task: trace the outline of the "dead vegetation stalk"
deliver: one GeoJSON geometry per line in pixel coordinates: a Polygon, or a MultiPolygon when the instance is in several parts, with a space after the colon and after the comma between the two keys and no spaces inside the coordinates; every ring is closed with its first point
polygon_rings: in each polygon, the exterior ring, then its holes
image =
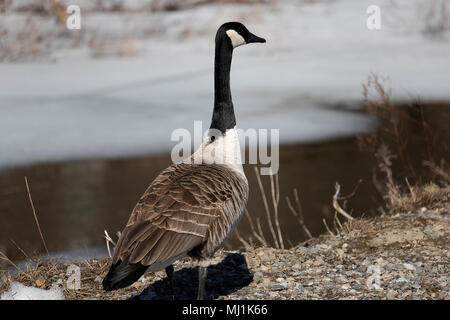
{"type": "Polygon", "coordinates": [[[29,185],[28,182],[26,175],[25,178],[25,182],[29,199],[32,209],[35,221],[41,238],[43,245],[48,256],[50,257],[50,256],[45,240],[42,232],[40,226],[36,212],[32,198],[29,185]]]}
{"type": "MultiPolygon", "coordinates": [[[[267,219],[267,224],[271,233],[273,242],[266,239],[261,225],[261,219],[257,216],[254,221],[249,212],[245,209],[245,214],[249,222],[251,232],[251,236],[247,239],[243,239],[240,233],[236,230],[236,236],[241,243],[247,248],[249,246],[253,246],[253,236],[262,245],[265,247],[271,246],[278,249],[285,249],[286,245],[281,226],[279,222],[279,215],[280,195],[279,178],[278,174],[274,175],[270,175],[270,188],[273,211],[271,211],[269,205],[262,182],[261,178],[256,167],[255,168],[255,173],[265,210],[265,214],[267,219]]],[[[286,197],[287,204],[291,212],[296,218],[307,238],[309,240],[313,238],[312,234],[306,225],[304,219],[300,201],[297,189],[294,188],[294,198],[297,208],[295,208],[289,197],[286,197]]],[[[292,247],[298,247],[299,244],[294,244],[287,239],[287,243],[292,247]]]]}
{"type": "Polygon", "coordinates": [[[312,239],[313,237],[311,233],[305,224],[302,210],[301,205],[299,198],[297,189],[295,187],[294,190],[294,198],[297,206],[297,210],[294,208],[288,196],[286,196],[286,201],[289,208],[292,214],[296,217],[298,222],[302,228],[308,239],[312,239]]]}
{"type": "Polygon", "coordinates": [[[340,184],[337,182],[336,181],[335,188],[335,193],[333,196],[333,206],[338,213],[339,213],[349,220],[354,220],[354,218],[349,214],[340,206],[338,201],[340,190],[340,184]]]}
{"type": "Polygon", "coordinates": [[[270,176],[271,188],[272,202],[274,210],[274,219],[278,235],[279,244],[281,249],[284,249],[284,243],[279,222],[279,209],[278,211],[279,203],[279,184],[278,175],[275,175],[275,179],[272,173],[270,176]]]}
{"type": "Polygon", "coordinates": [[[258,172],[258,168],[254,167],[255,174],[257,179],[263,202],[265,209],[266,216],[270,231],[276,248],[281,248],[274,230],[272,220],[268,203],[267,198],[265,194],[264,187],[263,187],[261,179],[258,172]]]}

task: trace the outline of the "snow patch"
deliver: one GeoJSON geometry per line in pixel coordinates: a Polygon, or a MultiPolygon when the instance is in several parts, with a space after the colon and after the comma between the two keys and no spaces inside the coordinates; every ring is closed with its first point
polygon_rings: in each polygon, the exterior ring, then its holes
{"type": "Polygon", "coordinates": [[[65,299],[64,295],[62,291],[58,286],[54,286],[48,290],[31,287],[26,286],[18,282],[12,282],[8,291],[4,293],[0,296],[0,300],[63,300],[65,299]]]}

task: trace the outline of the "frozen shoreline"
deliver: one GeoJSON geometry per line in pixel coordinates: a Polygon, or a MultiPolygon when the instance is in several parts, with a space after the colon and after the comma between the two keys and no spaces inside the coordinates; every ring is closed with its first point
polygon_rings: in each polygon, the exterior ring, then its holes
{"type": "MultiPolygon", "coordinates": [[[[346,0],[308,4],[288,1],[254,7],[243,5],[207,5],[171,13],[145,14],[134,13],[132,21],[143,22],[148,15],[148,25],[163,20],[167,29],[164,33],[136,40],[138,51],[134,56],[93,58],[87,48],[55,50],[45,62],[0,64],[0,169],[51,161],[138,156],[169,151],[177,142],[170,141],[170,133],[178,127],[193,131],[193,120],[201,120],[205,129],[209,124],[212,110],[213,90],[213,37],[219,21],[235,20],[239,16],[256,33],[268,38],[267,44],[236,49],[232,69],[232,89],[238,124],[242,128],[280,128],[280,143],[309,142],[349,136],[370,130],[372,123],[366,115],[348,111],[358,106],[362,99],[361,85],[372,71],[389,77],[394,100],[407,101],[420,96],[422,100],[450,100],[448,85],[450,81],[450,42],[444,39],[430,39],[421,34],[420,26],[410,24],[416,20],[418,2],[401,1],[394,6],[383,0],[383,26],[381,31],[369,31],[365,26],[365,3],[346,0]],[[184,27],[189,28],[190,34],[182,38],[184,27]]],[[[101,28],[99,22],[111,21],[117,26],[120,16],[90,13],[84,19],[85,28],[101,28]]],[[[126,30],[132,34],[135,23],[126,30]]],[[[15,21],[10,16],[4,21],[15,21]]]]}

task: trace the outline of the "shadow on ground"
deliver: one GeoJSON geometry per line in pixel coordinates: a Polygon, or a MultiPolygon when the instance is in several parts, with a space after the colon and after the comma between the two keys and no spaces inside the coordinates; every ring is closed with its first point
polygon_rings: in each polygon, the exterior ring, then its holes
{"type": "MultiPolygon", "coordinates": [[[[219,264],[208,266],[208,271],[205,292],[205,299],[216,299],[221,296],[225,296],[249,285],[253,280],[253,274],[249,273],[248,267],[244,256],[237,253],[233,253],[227,255],[219,264]]],[[[174,300],[187,300],[196,299],[198,287],[198,267],[193,268],[183,268],[173,273],[176,293],[175,297],[173,296],[170,282],[167,277],[161,280],[156,281],[148,287],[139,295],[131,298],[133,300],[174,300]]]]}

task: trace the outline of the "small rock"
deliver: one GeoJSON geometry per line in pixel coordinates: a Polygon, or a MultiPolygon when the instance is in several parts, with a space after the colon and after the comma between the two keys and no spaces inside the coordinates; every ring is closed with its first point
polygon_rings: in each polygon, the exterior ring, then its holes
{"type": "Polygon", "coordinates": [[[275,292],[271,292],[270,291],[269,296],[274,299],[278,298],[279,295],[275,292]]]}
{"type": "Polygon", "coordinates": [[[254,272],[253,279],[255,282],[259,282],[263,277],[263,274],[259,272],[256,272],[255,274],[254,272]]]}
{"type": "Polygon", "coordinates": [[[391,291],[390,289],[387,293],[387,298],[389,299],[393,299],[397,296],[397,292],[391,289],[391,291]]]}
{"type": "Polygon", "coordinates": [[[366,258],[365,258],[363,262],[362,261],[361,265],[366,266],[368,266],[370,264],[370,260],[366,258]]]}
{"type": "Polygon", "coordinates": [[[397,283],[404,282],[409,282],[405,277],[401,276],[396,280],[397,283]]]}
{"type": "Polygon", "coordinates": [[[270,279],[266,278],[264,280],[263,278],[262,284],[266,287],[268,287],[271,283],[270,279]]]}
{"type": "Polygon", "coordinates": [[[326,251],[330,249],[331,247],[325,244],[320,244],[317,246],[319,250],[323,250],[326,251]]]}
{"type": "Polygon", "coordinates": [[[408,263],[404,263],[403,266],[407,269],[412,271],[416,269],[414,265],[408,263]]]}
{"type": "Polygon", "coordinates": [[[345,254],[344,250],[340,249],[336,249],[335,251],[337,255],[341,258],[345,256],[345,254]]]}
{"type": "Polygon", "coordinates": [[[411,286],[416,289],[420,289],[421,287],[422,286],[418,283],[413,283],[411,286]]]}
{"type": "Polygon", "coordinates": [[[270,269],[266,266],[262,265],[260,268],[261,271],[266,272],[270,269]]]}
{"type": "Polygon", "coordinates": [[[300,269],[303,267],[299,264],[297,263],[293,265],[292,268],[295,269],[300,269]]]}
{"type": "Polygon", "coordinates": [[[136,289],[139,289],[142,285],[142,283],[138,281],[135,282],[130,286],[136,289]]]}

